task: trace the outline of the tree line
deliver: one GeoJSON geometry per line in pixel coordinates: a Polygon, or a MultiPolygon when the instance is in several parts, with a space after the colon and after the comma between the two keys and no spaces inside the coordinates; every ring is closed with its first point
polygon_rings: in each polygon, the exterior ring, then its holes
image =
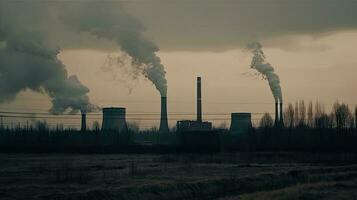
{"type": "MultiPolygon", "coordinates": [[[[330,112],[326,112],[324,104],[317,101],[315,105],[311,100],[307,105],[304,100],[294,102],[294,104],[290,102],[284,111],[284,126],[287,128],[296,128],[300,127],[311,128],[321,128],[323,129],[328,128],[345,129],[352,128],[356,128],[357,124],[357,105],[353,110],[347,104],[338,102],[338,101],[333,104],[330,112]]],[[[270,128],[274,126],[274,120],[269,113],[265,113],[260,120],[259,124],[259,128],[270,128]]]]}

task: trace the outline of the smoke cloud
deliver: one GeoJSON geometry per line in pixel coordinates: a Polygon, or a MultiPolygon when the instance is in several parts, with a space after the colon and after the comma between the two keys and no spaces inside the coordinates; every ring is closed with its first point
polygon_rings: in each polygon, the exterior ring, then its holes
{"type": "MultiPolygon", "coordinates": [[[[154,0],[138,1],[97,1],[87,0],[65,1],[53,1],[31,0],[22,1],[0,0],[0,46],[3,56],[10,54],[6,46],[12,43],[7,41],[10,34],[23,33],[32,34],[39,39],[35,43],[46,51],[56,51],[58,45],[62,49],[89,49],[112,50],[118,46],[131,57],[133,66],[139,69],[141,73],[154,83],[162,96],[166,96],[167,86],[164,68],[156,54],[159,48],[145,36],[144,33],[158,43],[161,49],[168,51],[193,50],[215,51],[233,49],[242,47],[249,41],[264,41],[292,35],[314,35],[318,37],[327,33],[344,30],[355,30],[357,26],[356,2],[349,0],[318,0],[306,2],[299,0],[267,0],[263,2],[259,0],[224,0],[220,1],[206,0],[184,1],[180,0],[160,1],[154,0]]],[[[2,99],[9,99],[11,92],[7,91],[2,99]]],[[[273,45],[281,47],[287,45],[277,41],[273,45]]],[[[15,94],[19,89],[12,89],[15,94]]],[[[25,86],[21,89],[34,87],[25,86]]],[[[16,57],[12,51],[12,57],[16,57]]],[[[24,70],[24,66],[18,70],[24,70]]],[[[37,72],[36,76],[40,76],[37,72]]]]}
{"type": "Polygon", "coordinates": [[[357,26],[357,12],[355,12],[357,5],[356,0],[248,0],[171,0],[167,1],[155,0],[146,0],[139,3],[128,3],[131,13],[139,17],[148,28],[148,34],[154,38],[163,50],[167,50],[220,51],[244,47],[249,41],[264,41],[264,44],[280,48],[302,48],[300,39],[291,37],[289,42],[285,41],[274,40],[284,36],[309,35],[313,35],[314,39],[320,38],[329,33],[344,30],[356,30],[357,26]]]}
{"type": "Polygon", "coordinates": [[[70,41],[71,45],[79,47],[91,40],[115,42],[120,47],[122,51],[129,55],[131,64],[135,72],[139,71],[154,84],[162,97],[167,95],[167,84],[164,67],[156,53],[159,49],[153,42],[144,37],[144,26],[135,18],[131,16],[124,10],[119,2],[112,2],[80,1],[62,2],[24,1],[19,2],[5,1],[0,1],[0,102],[13,100],[19,92],[28,89],[39,92],[45,93],[51,98],[52,104],[51,113],[62,113],[68,111],[72,113],[80,112],[89,112],[96,108],[90,102],[88,96],[89,89],[80,82],[76,76],[68,76],[65,65],[57,58],[60,46],[66,48],[66,40],[70,41]],[[73,41],[72,37],[78,39],[73,41]]]}
{"type": "Polygon", "coordinates": [[[165,72],[164,67],[161,63],[160,59],[156,54],[159,50],[158,46],[143,35],[144,27],[141,22],[127,13],[123,8],[119,2],[111,2],[108,7],[106,2],[91,2],[89,3],[74,3],[65,9],[67,11],[62,15],[60,17],[63,22],[73,28],[74,30],[82,32],[87,32],[100,38],[104,38],[116,42],[122,51],[128,54],[132,59],[132,66],[141,71],[143,75],[153,83],[162,96],[167,96],[167,81],[165,77],[165,72]]]}
{"type": "Polygon", "coordinates": [[[59,50],[50,48],[45,46],[41,39],[41,35],[25,30],[16,30],[18,27],[12,25],[7,27],[0,25],[0,40],[2,44],[0,50],[0,103],[13,100],[19,92],[28,89],[46,94],[50,97],[52,104],[51,112],[57,114],[67,111],[75,113],[79,111],[84,112],[89,112],[95,107],[90,104],[87,94],[90,90],[82,84],[80,82],[76,76],[68,76],[67,72],[64,65],[57,57],[59,50]]]}
{"type": "Polygon", "coordinates": [[[130,95],[134,88],[137,85],[138,78],[142,76],[142,68],[138,67],[132,67],[132,60],[130,56],[123,52],[115,52],[117,53],[108,54],[103,65],[101,66],[101,70],[111,77],[114,80],[118,81],[124,86],[128,89],[130,95]]]}
{"type": "Polygon", "coordinates": [[[46,32],[45,39],[54,46],[58,45],[63,49],[88,49],[113,50],[118,47],[112,42],[105,39],[99,39],[87,32],[80,33],[72,31],[58,19],[58,15],[78,14],[84,16],[79,12],[85,12],[90,15],[98,11],[105,15],[96,19],[94,23],[109,17],[110,20],[99,26],[103,27],[108,25],[121,24],[124,29],[132,22],[121,20],[124,5],[125,11],[140,20],[146,26],[145,34],[154,40],[160,47],[161,51],[222,51],[244,47],[250,41],[263,41],[266,45],[293,50],[306,47],[301,46],[301,38],[294,36],[305,35],[314,37],[312,39],[320,38],[336,31],[357,30],[357,23],[356,0],[315,0],[311,1],[291,0],[219,0],[171,0],[167,1],[159,0],[127,0],[123,1],[117,0],[104,1],[90,0],[63,1],[55,0],[48,1],[40,0],[1,0],[1,16],[8,21],[26,26],[34,30],[40,30],[46,32]],[[87,10],[83,4],[95,4],[95,9],[87,10]],[[76,7],[73,12],[67,13],[72,7],[76,7]]]}
{"type": "Polygon", "coordinates": [[[261,44],[257,42],[254,42],[247,45],[247,49],[251,51],[253,53],[253,57],[251,63],[251,68],[254,69],[260,73],[263,77],[265,79],[268,81],[270,88],[276,102],[280,101],[281,102],[283,101],[282,96],[282,91],[281,89],[279,76],[274,72],[274,69],[272,65],[265,60],[265,56],[261,44]]]}

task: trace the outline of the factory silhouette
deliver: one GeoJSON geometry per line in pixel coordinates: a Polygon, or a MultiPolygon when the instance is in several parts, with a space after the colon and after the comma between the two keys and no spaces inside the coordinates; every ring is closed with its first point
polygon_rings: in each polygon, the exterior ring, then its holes
{"type": "MultiPolygon", "coordinates": [[[[204,131],[212,131],[212,122],[203,121],[202,106],[201,78],[202,77],[197,77],[197,110],[196,114],[197,118],[196,120],[181,120],[176,122],[176,128],[178,132],[184,132],[193,131],[197,132],[204,131]]],[[[120,133],[127,132],[128,128],[126,120],[126,108],[120,107],[106,107],[102,109],[103,113],[103,120],[101,130],[104,131],[116,131],[120,133]]],[[[233,134],[237,135],[246,133],[252,126],[251,117],[251,113],[231,113],[231,123],[230,130],[233,134]]],[[[160,134],[164,134],[169,133],[168,119],[167,102],[167,97],[161,97],[161,110],[159,132],[160,134]]],[[[283,113],[282,109],[283,105],[280,102],[280,116],[278,110],[278,103],[276,103],[276,115],[275,122],[276,126],[283,126],[283,113]]],[[[82,114],[81,130],[84,131],[86,130],[86,114],[82,114]]]]}
{"type": "MultiPolygon", "coordinates": [[[[192,149],[198,148],[209,149],[213,148],[218,150],[220,145],[219,134],[216,130],[213,130],[212,122],[207,121],[203,121],[202,106],[202,102],[201,77],[197,77],[197,107],[196,120],[179,120],[176,124],[176,131],[178,134],[179,139],[178,140],[179,144],[187,148],[192,149]]],[[[126,108],[122,107],[106,107],[102,109],[103,115],[102,127],[101,128],[102,132],[114,131],[120,134],[126,134],[128,131],[128,126],[126,120],[126,108]]],[[[230,133],[234,136],[238,136],[246,133],[252,128],[251,113],[231,113],[231,120],[230,133]]],[[[160,138],[165,138],[165,135],[170,134],[168,123],[167,97],[161,97],[161,105],[160,124],[158,134],[160,138]]],[[[282,103],[280,103],[280,117],[277,110],[276,113],[276,120],[277,126],[282,126],[283,117],[282,114],[282,103]]],[[[81,131],[86,131],[86,114],[82,114],[81,127],[81,131]]],[[[160,139],[156,142],[159,144],[168,144],[168,141],[160,139]]],[[[278,103],[276,103],[276,108],[278,111],[278,103]]]]}
{"type": "Polygon", "coordinates": [[[300,106],[294,108],[291,103],[283,111],[283,102],[274,101],[275,109],[275,120],[267,113],[262,117],[258,127],[252,125],[252,113],[246,112],[235,112],[230,114],[231,120],[229,128],[218,128],[213,126],[211,121],[204,121],[203,108],[204,103],[201,88],[202,81],[201,77],[197,77],[197,107],[195,120],[178,120],[174,129],[169,129],[168,123],[167,96],[161,96],[160,126],[158,130],[153,129],[140,131],[131,129],[127,122],[125,107],[102,107],[102,124],[91,129],[87,128],[87,113],[82,111],[80,120],[81,124],[80,130],[63,128],[58,126],[54,129],[50,129],[46,122],[38,122],[36,126],[18,127],[4,127],[1,116],[0,137],[0,152],[39,152],[48,153],[52,152],[71,153],[165,153],[185,152],[208,153],[226,151],[303,151],[326,152],[357,152],[356,144],[357,138],[357,109],[352,113],[346,104],[335,103],[331,114],[325,113],[319,104],[315,105],[315,114],[312,110],[312,105],[310,101],[307,120],[305,116],[306,110],[303,100],[300,106]],[[303,113],[297,117],[298,112],[303,113]]]}

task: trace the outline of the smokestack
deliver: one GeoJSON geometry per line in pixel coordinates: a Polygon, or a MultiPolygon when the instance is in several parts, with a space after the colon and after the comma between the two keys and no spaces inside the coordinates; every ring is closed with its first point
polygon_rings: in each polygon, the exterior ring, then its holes
{"type": "Polygon", "coordinates": [[[161,115],[159,131],[161,133],[165,133],[169,132],[168,122],[167,113],[167,97],[161,97],[161,115]]]}
{"type": "Polygon", "coordinates": [[[197,77],[197,120],[198,122],[202,122],[202,104],[201,89],[201,77],[197,77]]]}
{"type": "Polygon", "coordinates": [[[81,117],[81,131],[84,131],[82,132],[86,131],[87,126],[86,123],[86,113],[82,112],[81,117]]]}
{"type": "Polygon", "coordinates": [[[103,114],[102,131],[117,131],[121,133],[127,131],[126,116],[126,110],[125,108],[117,107],[110,107],[108,108],[103,108],[103,114]]]}
{"type": "Polygon", "coordinates": [[[279,108],[278,102],[275,102],[275,119],[274,126],[277,127],[278,127],[279,123],[279,110],[278,106],[279,108]]]}
{"type": "Polygon", "coordinates": [[[280,102],[280,120],[279,124],[280,122],[280,127],[284,127],[283,114],[283,102],[280,102]]]}

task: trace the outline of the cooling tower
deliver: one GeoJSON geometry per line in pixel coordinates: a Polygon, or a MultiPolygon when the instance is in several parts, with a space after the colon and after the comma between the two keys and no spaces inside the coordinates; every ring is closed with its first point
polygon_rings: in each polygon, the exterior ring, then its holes
{"type": "Polygon", "coordinates": [[[103,108],[103,114],[102,131],[112,131],[125,132],[127,131],[126,116],[126,110],[125,108],[117,107],[110,107],[108,108],[103,108]]]}
{"type": "Polygon", "coordinates": [[[279,110],[278,106],[279,106],[278,102],[275,102],[275,117],[274,126],[277,127],[279,126],[279,110]]]}
{"type": "Polygon", "coordinates": [[[280,102],[280,122],[279,120],[280,127],[284,127],[283,112],[283,102],[280,102]]]}
{"type": "Polygon", "coordinates": [[[231,113],[231,122],[230,131],[232,135],[240,135],[248,132],[251,127],[252,127],[251,118],[251,113],[231,113]]]}
{"type": "Polygon", "coordinates": [[[169,132],[168,122],[167,113],[167,97],[161,97],[161,112],[160,123],[159,132],[161,133],[165,133],[169,132]]]}
{"type": "Polygon", "coordinates": [[[86,131],[87,126],[86,123],[86,113],[82,113],[81,116],[81,131],[86,131]]]}
{"type": "Polygon", "coordinates": [[[197,77],[197,120],[198,122],[202,122],[202,105],[201,90],[201,77],[197,77]]]}

